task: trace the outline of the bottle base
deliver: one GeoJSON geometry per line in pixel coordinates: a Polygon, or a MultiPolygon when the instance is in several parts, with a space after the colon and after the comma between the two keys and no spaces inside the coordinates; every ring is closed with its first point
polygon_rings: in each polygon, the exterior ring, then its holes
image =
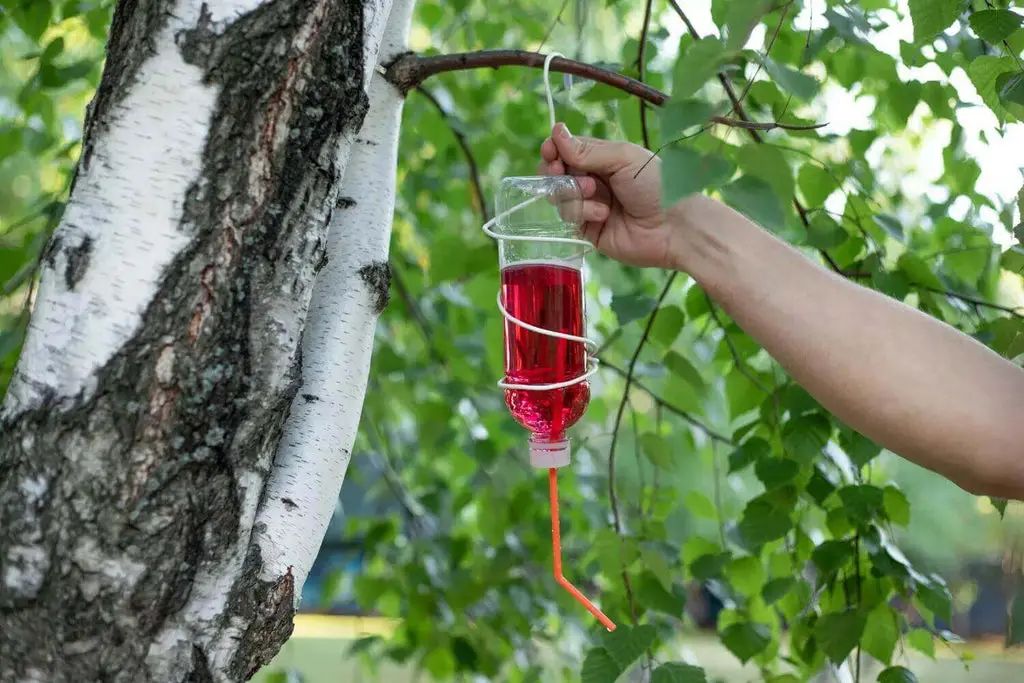
{"type": "Polygon", "coordinates": [[[541,469],[561,468],[569,465],[571,461],[570,439],[565,439],[550,441],[536,441],[532,437],[529,441],[530,463],[534,468],[541,469]]]}

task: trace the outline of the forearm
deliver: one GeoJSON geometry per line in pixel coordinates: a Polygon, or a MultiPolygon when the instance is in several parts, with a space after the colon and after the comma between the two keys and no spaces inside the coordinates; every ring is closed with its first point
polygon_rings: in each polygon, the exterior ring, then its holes
{"type": "Polygon", "coordinates": [[[1024,499],[1024,372],[969,337],[924,314],[822,268],[727,207],[706,198],[696,196],[671,211],[677,226],[676,259],[746,332],[759,342],[809,393],[851,427],[893,451],[950,478],[968,490],[1024,499]]]}

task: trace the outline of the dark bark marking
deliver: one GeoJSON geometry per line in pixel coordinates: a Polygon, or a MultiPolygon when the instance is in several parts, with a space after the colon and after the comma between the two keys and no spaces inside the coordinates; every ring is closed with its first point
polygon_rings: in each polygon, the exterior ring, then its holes
{"type": "Polygon", "coordinates": [[[391,271],[388,262],[372,262],[359,269],[358,273],[365,283],[370,287],[374,310],[378,315],[385,310],[390,300],[391,271]]]}
{"type": "Polygon", "coordinates": [[[303,393],[302,397],[306,403],[310,403],[319,401],[321,399],[317,396],[309,393],[303,393]]]}
{"type": "Polygon", "coordinates": [[[290,498],[285,497],[281,499],[281,502],[290,509],[294,509],[299,506],[290,498]]]}
{"type": "Polygon", "coordinates": [[[74,290],[75,287],[87,271],[90,260],[94,239],[90,236],[86,236],[78,246],[69,248],[66,251],[65,283],[68,290],[74,290]]]}
{"type": "Polygon", "coordinates": [[[338,208],[345,209],[351,208],[357,204],[356,200],[350,197],[345,196],[338,198],[337,206],[338,208]]]}

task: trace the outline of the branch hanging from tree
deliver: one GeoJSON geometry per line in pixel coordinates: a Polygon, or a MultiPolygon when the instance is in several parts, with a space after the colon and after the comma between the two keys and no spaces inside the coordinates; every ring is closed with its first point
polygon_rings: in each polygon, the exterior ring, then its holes
{"type": "MultiPolygon", "coordinates": [[[[646,71],[646,47],[651,19],[653,4],[653,0],[647,0],[646,3],[641,34],[639,40],[638,53],[637,57],[638,65],[638,76],[640,82],[644,82],[646,71]]],[[[641,99],[638,103],[643,144],[649,150],[651,146],[647,120],[647,103],[641,99]]]]}

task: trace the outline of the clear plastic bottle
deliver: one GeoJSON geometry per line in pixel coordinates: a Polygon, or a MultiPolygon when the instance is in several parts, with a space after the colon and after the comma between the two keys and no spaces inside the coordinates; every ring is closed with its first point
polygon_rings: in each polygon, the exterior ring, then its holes
{"type": "Polygon", "coordinates": [[[583,198],[579,185],[572,176],[508,177],[501,182],[497,200],[499,248],[502,287],[500,301],[505,311],[505,402],[515,419],[531,432],[530,445],[531,464],[542,469],[569,465],[569,441],[565,432],[583,416],[590,399],[589,382],[576,380],[587,375],[589,361],[586,345],[582,266],[588,247],[581,240],[583,198]],[[535,329],[547,330],[559,336],[544,334],[535,329]],[[509,317],[527,324],[522,326],[509,317]]]}

